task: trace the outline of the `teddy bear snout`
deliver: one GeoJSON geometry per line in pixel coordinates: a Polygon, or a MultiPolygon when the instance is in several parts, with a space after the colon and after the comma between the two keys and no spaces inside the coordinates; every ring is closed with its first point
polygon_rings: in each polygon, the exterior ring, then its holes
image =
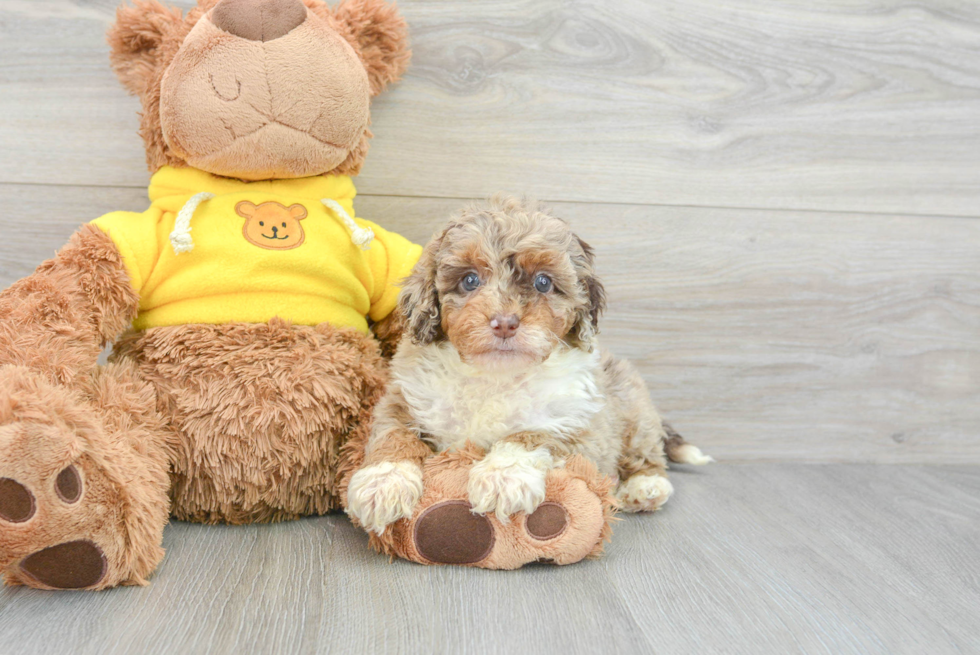
{"type": "Polygon", "coordinates": [[[307,16],[307,9],[301,0],[221,0],[214,8],[211,15],[211,22],[220,29],[248,40],[266,42],[282,37],[304,22],[307,16]]]}

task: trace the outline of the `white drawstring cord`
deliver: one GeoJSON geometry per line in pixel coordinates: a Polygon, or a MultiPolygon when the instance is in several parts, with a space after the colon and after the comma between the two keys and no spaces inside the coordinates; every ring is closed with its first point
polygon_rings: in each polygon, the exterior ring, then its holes
{"type": "Polygon", "coordinates": [[[215,194],[208,192],[201,192],[191,197],[184,205],[177,215],[175,221],[174,228],[169,237],[171,244],[176,255],[193,250],[194,246],[193,240],[190,234],[191,229],[190,222],[193,215],[200,203],[215,197],[215,194]]]}
{"type": "Polygon", "coordinates": [[[351,231],[351,239],[353,243],[365,250],[369,249],[370,245],[375,236],[372,229],[359,227],[339,203],[331,199],[325,198],[320,200],[325,206],[337,214],[351,231]]]}

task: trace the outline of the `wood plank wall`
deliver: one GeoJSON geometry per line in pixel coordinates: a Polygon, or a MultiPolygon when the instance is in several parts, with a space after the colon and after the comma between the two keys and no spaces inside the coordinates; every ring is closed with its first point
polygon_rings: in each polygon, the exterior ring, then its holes
{"type": "MultiPolygon", "coordinates": [[[[421,242],[461,204],[500,190],[542,198],[598,248],[599,268],[612,300],[603,324],[603,345],[636,361],[663,411],[683,433],[720,459],[906,463],[980,462],[980,51],[980,5],[970,0],[889,1],[639,0],[562,2],[555,0],[401,0],[413,33],[414,64],[404,82],[375,102],[373,148],[359,183],[358,212],[421,242]]],[[[109,68],[103,34],[113,15],[115,0],[0,0],[0,286],[27,274],[61,245],[76,226],[109,210],[145,208],[146,171],[137,126],[138,101],[125,95],[109,68]]]]}

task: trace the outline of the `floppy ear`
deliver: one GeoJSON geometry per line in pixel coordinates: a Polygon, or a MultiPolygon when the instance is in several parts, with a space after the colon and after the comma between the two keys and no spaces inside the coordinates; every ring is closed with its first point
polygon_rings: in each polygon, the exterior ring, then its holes
{"type": "Polygon", "coordinates": [[[135,0],[133,6],[122,5],[117,8],[115,23],[111,25],[107,33],[107,39],[111,49],[110,58],[112,66],[123,85],[131,93],[142,97],[146,91],[148,83],[154,80],[155,70],[160,60],[160,49],[166,35],[183,21],[180,9],[167,7],[156,0],[135,0]]]}
{"type": "Polygon", "coordinates": [[[333,16],[346,27],[354,41],[354,45],[367,71],[372,95],[378,95],[389,84],[399,79],[406,69],[411,55],[408,43],[406,24],[394,5],[383,0],[343,0],[333,11],[333,16]]]}
{"type": "Polygon", "coordinates": [[[577,310],[575,322],[570,333],[578,342],[579,346],[591,350],[598,331],[598,323],[601,313],[605,310],[606,300],[604,288],[596,276],[594,270],[594,250],[584,241],[576,237],[582,253],[572,258],[579,276],[579,283],[583,288],[586,298],[586,303],[577,310]]]}
{"type": "Polygon", "coordinates": [[[426,345],[445,338],[441,325],[441,307],[436,285],[437,263],[436,256],[441,246],[448,227],[430,241],[423,251],[410,276],[405,279],[399,297],[399,308],[404,318],[406,328],[413,342],[419,345],[426,345]]]}

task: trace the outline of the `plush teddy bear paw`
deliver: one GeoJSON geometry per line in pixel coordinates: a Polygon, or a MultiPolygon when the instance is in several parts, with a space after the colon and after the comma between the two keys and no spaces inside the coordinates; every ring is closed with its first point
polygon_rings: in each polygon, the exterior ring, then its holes
{"type": "MultiPolygon", "coordinates": [[[[120,480],[113,480],[106,472],[106,460],[113,460],[133,482],[141,477],[139,468],[112,452],[93,411],[77,401],[68,390],[26,378],[11,381],[10,376],[0,375],[0,396],[7,400],[0,409],[0,570],[8,584],[21,584],[44,589],[99,589],[123,583],[137,584],[143,581],[133,570],[151,570],[163,555],[158,541],[141,550],[134,542],[139,536],[133,532],[131,511],[140,504],[122,496],[120,480]]],[[[166,511],[166,496],[162,496],[162,511],[166,511]]]]}
{"type": "Polygon", "coordinates": [[[101,473],[92,458],[74,448],[70,438],[61,438],[56,427],[13,424],[0,427],[0,567],[8,583],[51,589],[73,589],[102,587],[110,572],[110,562],[105,554],[117,544],[118,498],[113,487],[101,473]]]}
{"type": "Polygon", "coordinates": [[[673,486],[666,477],[659,475],[634,475],[618,485],[615,494],[623,510],[627,512],[651,512],[660,509],[667,501],[673,492],[673,486]]]}
{"type": "Polygon", "coordinates": [[[519,511],[500,521],[495,512],[476,513],[469,499],[475,466],[483,453],[472,447],[461,451],[440,454],[429,459],[423,469],[424,491],[411,516],[391,524],[383,534],[371,534],[372,545],[383,552],[423,564],[452,564],[494,569],[515,569],[534,561],[548,561],[558,564],[570,564],[601,553],[604,541],[609,537],[615,501],[609,493],[610,480],[597,474],[594,466],[581,457],[571,458],[564,467],[552,468],[543,474],[543,500],[530,512],[519,511]]]}
{"type": "Polygon", "coordinates": [[[364,529],[377,534],[383,534],[387,526],[399,520],[411,517],[423,491],[422,469],[418,465],[411,462],[383,462],[378,464],[369,465],[359,470],[352,476],[348,489],[348,514],[356,518],[364,529]]]}

